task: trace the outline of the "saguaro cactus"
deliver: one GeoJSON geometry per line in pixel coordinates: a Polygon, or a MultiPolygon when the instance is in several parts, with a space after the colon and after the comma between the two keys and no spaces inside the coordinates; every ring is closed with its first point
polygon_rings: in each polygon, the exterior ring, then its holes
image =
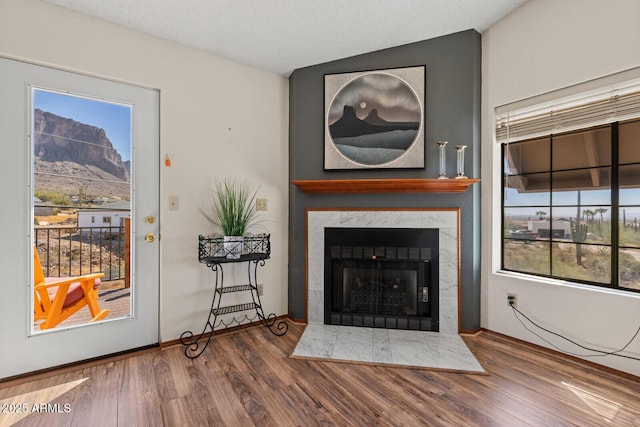
{"type": "Polygon", "coordinates": [[[573,219],[570,220],[571,224],[572,234],[572,240],[576,245],[576,261],[577,265],[582,266],[582,247],[581,243],[585,243],[587,236],[587,232],[588,228],[586,224],[581,223],[581,211],[580,207],[581,203],[581,195],[579,190],[578,192],[578,201],[575,224],[574,225],[573,219]]]}
{"type": "Polygon", "coordinates": [[[582,247],[581,243],[583,243],[586,241],[588,228],[586,224],[582,224],[578,223],[574,225],[573,219],[571,219],[572,233],[572,240],[576,245],[576,259],[577,265],[582,265],[582,247]]]}
{"type": "MultiPolygon", "coordinates": [[[[588,226],[585,224],[576,224],[576,225],[572,227],[572,241],[575,243],[583,243],[586,241],[587,235],[588,226]]],[[[573,219],[571,222],[573,223],[573,219]]]]}

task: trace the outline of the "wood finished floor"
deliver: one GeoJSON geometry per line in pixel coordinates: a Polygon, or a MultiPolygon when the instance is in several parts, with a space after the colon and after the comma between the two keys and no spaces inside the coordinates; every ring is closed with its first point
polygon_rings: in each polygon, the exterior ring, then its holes
{"type": "Polygon", "coordinates": [[[192,361],[183,357],[181,345],[150,351],[130,357],[66,369],[33,381],[29,379],[0,383],[0,403],[6,409],[7,401],[26,405],[32,410],[34,404],[50,403],[50,408],[61,413],[33,413],[19,420],[16,414],[0,414],[0,425],[33,426],[360,426],[368,425],[389,426],[521,426],[640,426],[640,380],[615,374],[588,364],[490,332],[463,338],[489,375],[468,374],[302,360],[288,358],[305,326],[291,323],[289,333],[283,337],[275,337],[264,327],[255,327],[216,337],[200,358],[192,361]]]}

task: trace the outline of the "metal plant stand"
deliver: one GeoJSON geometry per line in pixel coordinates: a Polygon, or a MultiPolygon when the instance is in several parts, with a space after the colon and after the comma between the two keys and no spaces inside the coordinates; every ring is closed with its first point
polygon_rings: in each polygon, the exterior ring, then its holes
{"type": "Polygon", "coordinates": [[[265,234],[244,237],[242,252],[239,258],[229,258],[225,255],[230,251],[225,248],[223,237],[211,237],[199,236],[199,262],[207,265],[215,274],[215,287],[211,306],[207,320],[201,333],[196,335],[191,331],[186,331],[181,334],[180,341],[183,345],[185,356],[192,359],[197,357],[206,349],[216,328],[221,329],[239,325],[257,320],[270,330],[274,335],[283,336],[288,330],[288,324],[283,321],[278,322],[274,313],[265,316],[258,291],[257,272],[257,266],[264,266],[265,262],[270,256],[270,234],[265,234]],[[223,264],[227,263],[247,263],[248,284],[225,286],[223,264]],[[230,293],[250,292],[251,302],[225,306],[221,304],[223,295],[230,293]],[[225,321],[221,316],[233,313],[255,311],[251,317],[246,313],[239,320],[234,316],[231,320],[225,321]]]}

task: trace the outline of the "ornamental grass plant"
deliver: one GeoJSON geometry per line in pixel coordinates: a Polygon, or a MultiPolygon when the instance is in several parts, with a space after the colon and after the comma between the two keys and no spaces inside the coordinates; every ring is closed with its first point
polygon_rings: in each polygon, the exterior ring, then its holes
{"type": "Polygon", "coordinates": [[[217,225],[225,236],[243,236],[249,227],[255,223],[257,216],[255,208],[255,197],[259,188],[253,188],[251,184],[246,181],[240,181],[226,179],[216,182],[213,203],[214,214],[210,221],[217,225]]]}

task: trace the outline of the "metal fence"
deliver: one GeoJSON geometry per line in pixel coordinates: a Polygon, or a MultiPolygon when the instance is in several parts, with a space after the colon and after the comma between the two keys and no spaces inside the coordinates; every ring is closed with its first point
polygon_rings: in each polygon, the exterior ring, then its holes
{"type": "Polygon", "coordinates": [[[47,226],[34,226],[35,244],[39,250],[43,271],[46,277],[56,277],[73,276],[100,272],[105,274],[104,281],[109,281],[123,279],[128,275],[128,240],[124,225],[119,227],[88,227],[66,226],[55,227],[47,226]]]}

